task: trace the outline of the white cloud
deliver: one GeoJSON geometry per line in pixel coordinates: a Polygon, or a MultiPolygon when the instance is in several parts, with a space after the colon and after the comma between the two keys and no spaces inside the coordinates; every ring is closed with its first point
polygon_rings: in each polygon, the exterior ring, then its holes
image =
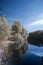
{"type": "Polygon", "coordinates": [[[42,13],[38,15],[37,18],[39,19],[43,19],[43,13],[42,13]]]}
{"type": "Polygon", "coordinates": [[[43,19],[41,19],[34,21],[35,22],[28,24],[31,26],[36,26],[43,25],[43,19]]]}

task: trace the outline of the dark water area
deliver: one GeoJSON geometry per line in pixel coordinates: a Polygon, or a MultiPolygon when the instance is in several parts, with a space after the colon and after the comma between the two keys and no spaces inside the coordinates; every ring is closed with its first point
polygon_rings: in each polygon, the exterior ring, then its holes
{"type": "Polygon", "coordinates": [[[33,54],[29,53],[29,55],[25,55],[23,59],[22,60],[21,64],[19,65],[41,65],[41,57],[37,56],[33,54]]]}
{"type": "Polygon", "coordinates": [[[28,49],[24,55],[24,57],[23,57],[20,65],[42,65],[42,61],[43,53],[43,47],[39,47],[31,45],[28,47],[28,49]]]}
{"type": "Polygon", "coordinates": [[[39,47],[31,45],[30,46],[29,44],[28,49],[23,56],[23,57],[20,63],[19,64],[15,64],[13,61],[12,65],[43,65],[42,63],[43,51],[43,47],[39,47]]]}

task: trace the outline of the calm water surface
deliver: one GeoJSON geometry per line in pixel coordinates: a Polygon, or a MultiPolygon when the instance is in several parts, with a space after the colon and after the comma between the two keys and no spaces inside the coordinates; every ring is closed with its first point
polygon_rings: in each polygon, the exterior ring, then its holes
{"type": "Polygon", "coordinates": [[[42,65],[42,61],[43,51],[43,47],[39,47],[31,45],[30,46],[29,44],[28,49],[25,53],[20,63],[21,64],[16,64],[12,63],[12,65],[42,65]]]}
{"type": "Polygon", "coordinates": [[[21,62],[21,65],[42,65],[42,61],[43,51],[43,47],[38,47],[36,46],[30,45],[29,44],[28,49],[24,55],[24,56],[21,62]]]}

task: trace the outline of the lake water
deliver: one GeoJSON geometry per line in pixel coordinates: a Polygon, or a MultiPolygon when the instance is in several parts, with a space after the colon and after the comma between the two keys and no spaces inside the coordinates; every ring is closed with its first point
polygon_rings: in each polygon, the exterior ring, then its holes
{"type": "Polygon", "coordinates": [[[30,46],[29,44],[28,49],[24,55],[23,57],[20,65],[42,65],[42,61],[43,51],[43,47],[39,47],[31,45],[30,46]]]}
{"type": "Polygon", "coordinates": [[[42,61],[43,51],[43,47],[39,47],[31,45],[29,45],[27,50],[23,56],[22,60],[21,60],[20,64],[14,64],[14,63],[10,65],[42,65],[42,61]]]}

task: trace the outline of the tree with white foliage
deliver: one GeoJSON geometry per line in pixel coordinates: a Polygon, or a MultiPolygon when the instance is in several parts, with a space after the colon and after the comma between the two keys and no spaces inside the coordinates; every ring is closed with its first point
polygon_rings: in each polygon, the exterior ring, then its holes
{"type": "Polygon", "coordinates": [[[4,16],[0,16],[0,44],[2,40],[3,41],[7,39],[10,34],[10,27],[8,23],[6,18],[4,16]]]}

